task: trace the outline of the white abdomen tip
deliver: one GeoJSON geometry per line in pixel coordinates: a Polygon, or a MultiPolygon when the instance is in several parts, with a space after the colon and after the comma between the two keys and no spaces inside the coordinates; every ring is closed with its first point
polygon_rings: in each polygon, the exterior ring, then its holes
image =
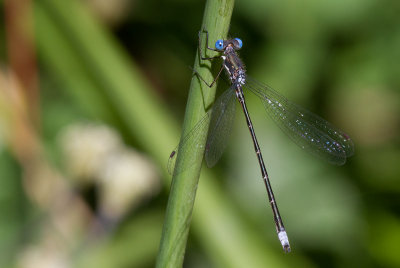
{"type": "Polygon", "coordinates": [[[281,231],[278,233],[278,237],[285,252],[285,253],[289,253],[291,251],[289,242],[288,237],[286,231],[281,231]]]}

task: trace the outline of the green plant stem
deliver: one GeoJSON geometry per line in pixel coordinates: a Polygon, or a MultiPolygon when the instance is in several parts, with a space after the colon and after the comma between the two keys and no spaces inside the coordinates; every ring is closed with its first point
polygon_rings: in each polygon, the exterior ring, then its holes
{"type": "MultiPolygon", "coordinates": [[[[157,267],[182,267],[187,240],[200,172],[203,155],[203,151],[198,151],[196,157],[196,163],[187,169],[183,168],[185,171],[178,174],[174,174],[166,214],[157,262],[157,267]]],[[[198,77],[194,75],[191,84],[185,116],[181,139],[185,136],[204,115],[215,97],[215,86],[211,89],[206,86],[198,77]]],[[[207,29],[209,32],[210,41],[226,37],[229,28],[231,16],[234,4],[234,0],[219,1],[213,0],[209,0],[206,4],[203,21],[202,29],[207,29]]],[[[197,52],[195,61],[194,68],[206,81],[212,81],[211,62],[202,62],[200,67],[199,56],[197,52]]],[[[179,160],[188,157],[183,150],[177,160],[176,165],[180,166],[183,162],[179,160]]],[[[195,153],[187,150],[187,154],[195,153]]],[[[206,140],[201,141],[205,144],[206,140]]]]}

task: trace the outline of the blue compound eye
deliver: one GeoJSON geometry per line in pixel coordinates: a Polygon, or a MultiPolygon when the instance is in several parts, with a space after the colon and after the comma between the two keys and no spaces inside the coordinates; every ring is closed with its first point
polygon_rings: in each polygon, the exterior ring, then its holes
{"type": "Polygon", "coordinates": [[[238,43],[238,47],[239,49],[242,48],[242,40],[238,38],[235,38],[235,39],[238,43]]]}
{"type": "Polygon", "coordinates": [[[224,46],[224,44],[223,40],[219,39],[221,40],[217,40],[215,44],[215,48],[218,50],[223,50],[224,46]]]}

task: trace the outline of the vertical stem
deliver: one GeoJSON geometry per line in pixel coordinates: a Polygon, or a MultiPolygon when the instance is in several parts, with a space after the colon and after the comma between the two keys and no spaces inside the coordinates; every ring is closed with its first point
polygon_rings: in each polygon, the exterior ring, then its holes
{"type": "MultiPolygon", "coordinates": [[[[166,213],[156,267],[182,267],[187,239],[189,231],[195,197],[199,179],[201,165],[204,153],[197,150],[196,163],[189,168],[184,168],[185,171],[174,175],[172,182],[166,213]]],[[[193,76],[191,83],[181,138],[185,136],[192,128],[204,115],[214,99],[216,86],[211,89],[206,86],[199,80],[197,76],[193,76]]],[[[232,12],[234,4],[234,0],[208,0],[206,4],[203,20],[202,29],[207,29],[209,32],[210,41],[225,38],[228,31],[232,12]]],[[[194,68],[200,75],[208,81],[212,81],[211,62],[200,62],[198,53],[196,53],[194,68]]],[[[182,161],[179,160],[186,157],[184,150],[179,150],[181,151],[176,162],[176,166],[180,166],[182,161]]],[[[193,33],[193,37],[197,39],[197,33],[193,33]]],[[[186,149],[187,154],[193,153],[186,149]]],[[[206,139],[203,140],[203,145],[205,145],[206,139]]]]}

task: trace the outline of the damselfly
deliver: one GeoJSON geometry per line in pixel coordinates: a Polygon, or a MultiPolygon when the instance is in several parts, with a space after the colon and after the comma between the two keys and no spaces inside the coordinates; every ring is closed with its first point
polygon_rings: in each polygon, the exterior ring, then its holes
{"type": "MultiPolygon", "coordinates": [[[[177,154],[182,151],[201,150],[201,141],[207,136],[205,151],[205,160],[209,167],[214,166],[221,156],[227,144],[228,136],[230,132],[235,112],[235,95],[242,108],[252,139],[264,182],[266,187],[270,204],[273,212],[275,225],[279,239],[285,252],[290,252],[290,246],[287,234],[282,220],[277,205],[251,119],[246,106],[243,89],[251,91],[261,99],[267,112],[278,126],[300,147],[317,156],[337,165],[343,165],[348,157],[354,153],[354,144],[348,135],[320,117],[291,102],[270,87],[255,80],[247,75],[244,65],[240,59],[237,52],[242,46],[242,41],[238,38],[223,40],[217,40],[214,49],[208,46],[208,32],[204,30],[199,32],[199,51],[201,60],[211,60],[221,58],[223,63],[215,79],[209,84],[195,71],[198,76],[207,86],[212,87],[224,69],[229,77],[232,86],[217,99],[212,108],[181,141],[176,150],[171,153],[168,165],[171,173],[175,165],[177,154]],[[212,57],[205,57],[201,48],[201,35],[204,31],[206,35],[206,46],[208,50],[219,52],[219,55],[212,57]],[[208,133],[205,129],[209,126],[208,133]]],[[[181,166],[188,167],[195,159],[182,159],[187,163],[181,166]]],[[[174,169],[175,174],[184,170],[174,169]]]]}

